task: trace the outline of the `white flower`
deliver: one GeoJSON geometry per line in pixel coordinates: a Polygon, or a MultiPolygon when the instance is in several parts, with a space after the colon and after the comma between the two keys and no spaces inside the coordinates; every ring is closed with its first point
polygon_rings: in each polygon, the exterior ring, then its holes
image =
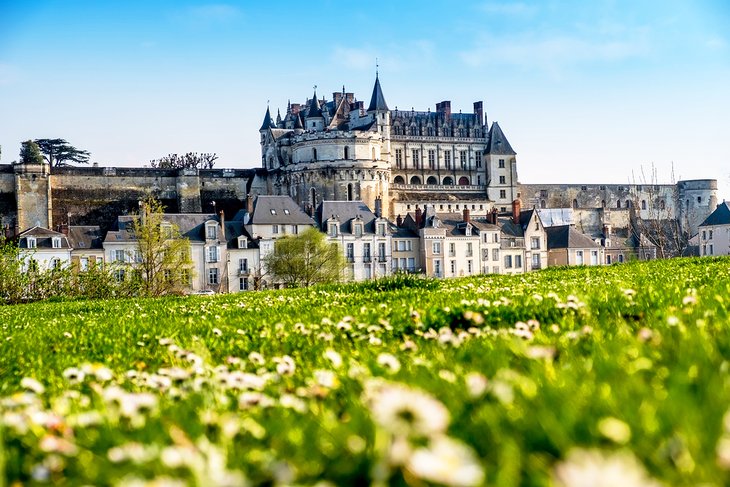
{"type": "Polygon", "coordinates": [[[85,377],[85,373],[81,370],[75,367],[71,367],[64,370],[63,375],[65,379],[72,383],[78,383],[83,382],[85,377]]]}
{"type": "Polygon", "coordinates": [[[28,390],[36,394],[43,394],[45,388],[40,382],[33,378],[25,377],[21,380],[20,385],[23,389],[28,390]]]}
{"type": "Polygon", "coordinates": [[[305,413],[307,409],[306,403],[300,398],[291,394],[284,394],[279,398],[279,402],[282,407],[292,409],[300,413],[305,413]]]}
{"type": "Polygon", "coordinates": [[[314,376],[316,384],[322,387],[326,388],[331,389],[337,386],[337,379],[336,374],[329,370],[314,370],[314,376]]]}
{"type": "Polygon", "coordinates": [[[393,355],[388,353],[380,353],[377,358],[377,363],[381,366],[387,369],[390,373],[395,373],[399,371],[401,367],[401,365],[397,358],[393,355]]]}
{"type": "Polygon", "coordinates": [[[277,363],[276,370],[279,375],[285,376],[289,376],[294,374],[296,367],[294,360],[289,355],[285,355],[282,357],[278,357],[274,358],[274,362],[277,363]]]}
{"type": "Polygon", "coordinates": [[[629,425],[619,419],[612,417],[604,417],[598,423],[598,429],[603,436],[612,441],[619,444],[625,444],[631,439],[631,429],[629,425]]]}
{"type": "Polygon", "coordinates": [[[376,423],[387,430],[396,434],[430,436],[444,432],[449,424],[450,419],[449,412],[443,404],[428,394],[399,384],[394,384],[372,381],[366,385],[366,397],[371,405],[371,412],[376,423]]]}
{"type": "Polygon", "coordinates": [[[482,485],[484,481],[484,472],[473,450],[463,443],[445,436],[438,436],[431,441],[430,445],[416,449],[411,456],[406,467],[413,475],[430,482],[451,486],[465,487],[482,485]]]}
{"type": "Polygon", "coordinates": [[[643,465],[629,452],[605,452],[597,450],[572,450],[564,461],[557,464],[553,472],[553,479],[557,487],[660,487],[660,483],[649,477],[643,465]]]}
{"type": "Polygon", "coordinates": [[[477,372],[471,372],[465,375],[465,381],[469,395],[473,398],[480,397],[486,391],[488,384],[487,378],[483,375],[477,372]]]}
{"type": "Polygon", "coordinates": [[[222,336],[222,331],[218,328],[213,328],[212,330],[213,334],[219,337],[222,336]]]}
{"type": "Polygon", "coordinates": [[[84,374],[94,377],[97,381],[105,382],[109,381],[113,379],[113,372],[102,364],[94,363],[96,364],[84,364],[81,369],[84,374]]]}
{"type": "Polygon", "coordinates": [[[256,352],[252,352],[248,354],[248,359],[252,364],[257,365],[263,365],[265,362],[265,360],[261,353],[256,352]]]}
{"type": "Polygon", "coordinates": [[[337,352],[331,349],[327,349],[324,353],[324,357],[330,361],[335,368],[341,368],[343,361],[341,355],[337,352]]]}

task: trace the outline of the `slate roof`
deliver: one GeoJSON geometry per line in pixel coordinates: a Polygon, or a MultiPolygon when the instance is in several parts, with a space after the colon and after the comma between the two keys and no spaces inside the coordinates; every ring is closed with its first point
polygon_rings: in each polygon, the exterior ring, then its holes
{"type": "Polygon", "coordinates": [[[267,108],[260,131],[269,129],[270,128],[275,127],[275,125],[271,117],[269,108],[267,105],[267,108]]]}
{"type": "Polygon", "coordinates": [[[249,224],[288,224],[315,225],[314,220],[310,217],[288,196],[275,196],[259,195],[254,202],[254,207],[249,224]]]}
{"type": "MultiPolygon", "coordinates": [[[[163,221],[176,226],[182,237],[186,238],[192,242],[197,242],[202,243],[206,241],[204,223],[210,220],[218,222],[218,216],[211,214],[183,213],[185,214],[164,214],[163,221]]],[[[111,243],[136,241],[131,231],[133,221],[138,218],[136,215],[118,216],[116,228],[108,232],[104,241],[111,243]]]]}
{"type": "Polygon", "coordinates": [[[376,215],[361,201],[324,201],[318,206],[316,214],[318,224],[323,231],[326,231],[327,220],[334,215],[338,220],[340,224],[340,233],[345,234],[351,234],[352,227],[350,222],[359,216],[364,224],[363,229],[365,233],[375,233],[375,225],[376,215]]]}
{"type": "Polygon", "coordinates": [[[96,250],[103,250],[103,232],[99,226],[70,226],[68,236],[70,245],[73,249],[96,250]]]}
{"type": "Polygon", "coordinates": [[[489,135],[489,140],[486,151],[488,153],[498,155],[516,155],[516,153],[511,146],[497,122],[493,122],[489,135]]]}
{"type": "Polygon", "coordinates": [[[258,247],[258,240],[252,238],[250,234],[246,230],[242,221],[225,221],[224,223],[227,248],[230,249],[238,249],[238,237],[244,236],[248,239],[247,248],[254,248],[258,247]]]}
{"type": "Polygon", "coordinates": [[[36,249],[53,249],[52,240],[53,237],[61,237],[61,249],[70,249],[70,245],[67,237],[62,233],[38,226],[35,226],[23,232],[19,236],[19,248],[27,248],[27,237],[36,237],[36,249]]]}
{"type": "Polygon", "coordinates": [[[698,226],[723,225],[730,224],[730,204],[727,202],[723,202],[717,206],[717,208],[698,226]]]}
{"type": "Polygon", "coordinates": [[[377,74],[371,98],[370,104],[367,111],[388,110],[388,109],[377,74]]]}
{"type": "Polygon", "coordinates": [[[573,249],[594,248],[600,247],[600,245],[596,244],[591,238],[579,232],[569,224],[560,226],[546,227],[545,230],[547,234],[547,246],[548,250],[569,248],[573,249]]]}
{"type": "Polygon", "coordinates": [[[313,97],[310,101],[309,108],[307,112],[306,118],[313,118],[322,117],[322,112],[319,101],[318,101],[316,92],[315,90],[313,97]]]}

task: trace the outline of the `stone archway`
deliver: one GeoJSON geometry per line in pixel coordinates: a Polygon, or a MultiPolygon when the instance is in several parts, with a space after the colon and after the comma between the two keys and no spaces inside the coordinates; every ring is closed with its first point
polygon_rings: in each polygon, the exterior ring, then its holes
{"type": "Polygon", "coordinates": [[[427,179],[426,184],[431,185],[437,185],[438,183],[438,179],[434,176],[429,176],[427,179]]]}
{"type": "Polygon", "coordinates": [[[418,184],[422,184],[421,180],[419,176],[412,176],[410,179],[410,184],[416,185],[418,184]]]}
{"type": "Polygon", "coordinates": [[[464,176],[463,176],[459,178],[459,185],[468,185],[470,184],[469,179],[468,177],[464,176]]]}
{"type": "Polygon", "coordinates": [[[405,184],[405,181],[403,177],[399,175],[395,177],[393,181],[394,184],[405,184]]]}
{"type": "Polygon", "coordinates": [[[453,179],[452,177],[448,176],[446,176],[443,180],[443,184],[446,185],[452,185],[454,184],[453,179]]]}

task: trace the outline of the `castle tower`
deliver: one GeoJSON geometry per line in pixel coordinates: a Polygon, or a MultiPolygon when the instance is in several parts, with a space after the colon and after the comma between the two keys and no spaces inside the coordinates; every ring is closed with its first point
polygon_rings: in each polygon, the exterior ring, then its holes
{"type": "Polygon", "coordinates": [[[486,178],[488,184],[487,193],[488,199],[494,202],[495,207],[506,209],[517,196],[516,190],[518,182],[516,167],[516,153],[508,141],[502,130],[497,122],[493,122],[489,132],[489,141],[485,152],[487,173],[486,178]]]}
{"type": "Polygon", "coordinates": [[[324,130],[324,118],[318,98],[315,90],[309,105],[309,109],[306,115],[305,124],[305,129],[319,132],[324,130]]]}
{"type": "Polygon", "coordinates": [[[39,163],[19,163],[14,165],[15,181],[15,191],[17,206],[17,228],[19,233],[35,226],[52,229],[52,215],[51,178],[49,164],[44,161],[39,163]]]}

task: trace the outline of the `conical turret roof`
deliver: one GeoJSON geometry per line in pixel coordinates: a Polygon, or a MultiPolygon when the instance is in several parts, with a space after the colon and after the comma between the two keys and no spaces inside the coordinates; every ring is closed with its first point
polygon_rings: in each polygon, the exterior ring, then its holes
{"type": "Polygon", "coordinates": [[[316,90],[311,101],[310,100],[309,109],[306,118],[322,117],[322,113],[319,102],[317,97],[316,90]]]}
{"type": "Polygon", "coordinates": [[[301,114],[299,113],[297,113],[295,122],[294,129],[304,129],[304,126],[301,118],[301,114]]]}
{"type": "Polygon", "coordinates": [[[273,121],[271,118],[270,110],[268,106],[267,105],[267,109],[265,115],[260,131],[267,130],[273,127],[274,125],[273,121]]]}
{"type": "Polygon", "coordinates": [[[493,122],[489,134],[489,141],[486,152],[491,154],[506,155],[516,155],[516,153],[511,146],[497,122],[493,122]]]}
{"type": "Polygon", "coordinates": [[[387,104],[384,97],[381,86],[379,82],[379,78],[376,73],[376,79],[371,99],[370,104],[367,111],[369,112],[371,111],[388,110],[387,104]]]}

